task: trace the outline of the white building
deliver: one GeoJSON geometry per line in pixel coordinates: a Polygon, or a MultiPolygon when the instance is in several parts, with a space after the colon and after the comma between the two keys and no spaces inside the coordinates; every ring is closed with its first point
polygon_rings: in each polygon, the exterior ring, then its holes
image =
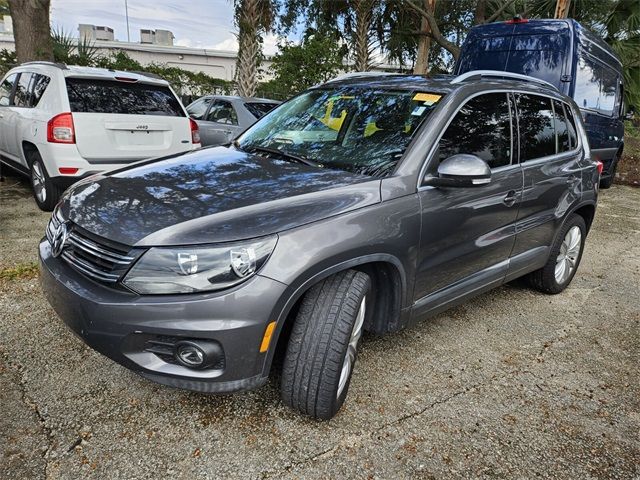
{"type": "Polygon", "coordinates": [[[78,28],[79,32],[79,36],[81,40],[86,42],[97,41],[114,41],[114,31],[112,28],[105,26],[98,26],[90,24],[79,24],[78,28]]]}
{"type": "Polygon", "coordinates": [[[13,32],[12,18],[8,15],[4,15],[2,19],[0,19],[0,34],[3,33],[12,34],[13,32]]]}
{"type": "MultiPolygon", "coordinates": [[[[89,38],[100,55],[107,56],[121,50],[144,66],[154,63],[175,67],[194,72],[202,72],[212,77],[229,81],[234,80],[237,55],[237,51],[231,51],[195,48],[177,46],[173,45],[174,34],[167,30],[141,30],[141,42],[125,42],[114,40],[112,28],[85,24],[80,24],[79,29],[81,38],[89,38]]],[[[7,31],[7,25],[12,26],[10,17],[5,16],[3,25],[6,31],[0,30],[0,49],[15,50],[12,29],[7,31]]],[[[261,66],[264,73],[263,80],[269,80],[270,57],[267,55],[261,66]]],[[[398,66],[390,65],[376,65],[375,71],[397,71],[398,66]]]]}

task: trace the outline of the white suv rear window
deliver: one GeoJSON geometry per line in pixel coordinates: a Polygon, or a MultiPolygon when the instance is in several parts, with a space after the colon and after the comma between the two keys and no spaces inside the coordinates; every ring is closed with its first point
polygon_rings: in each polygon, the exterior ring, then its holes
{"type": "Polygon", "coordinates": [[[155,115],[184,117],[185,114],[178,100],[167,86],[163,86],[135,83],[127,83],[116,81],[76,78],[67,78],[66,83],[71,112],[124,114],[141,115],[155,115]]]}

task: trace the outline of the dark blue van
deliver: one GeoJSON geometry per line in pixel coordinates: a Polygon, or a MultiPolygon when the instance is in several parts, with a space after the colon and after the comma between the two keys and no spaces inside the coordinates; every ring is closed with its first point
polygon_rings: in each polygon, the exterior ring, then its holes
{"type": "Polygon", "coordinates": [[[456,75],[475,70],[490,70],[507,71],[537,77],[554,85],[563,93],[572,97],[581,109],[593,156],[603,162],[604,166],[601,182],[602,188],[608,188],[613,181],[617,164],[623,150],[623,107],[622,103],[623,87],[622,65],[615,53],[606,43],[574,20],[529,20],[517,19],[477,26],[471,29],[462,47],[461,54],[455,69],[456,75]]]}

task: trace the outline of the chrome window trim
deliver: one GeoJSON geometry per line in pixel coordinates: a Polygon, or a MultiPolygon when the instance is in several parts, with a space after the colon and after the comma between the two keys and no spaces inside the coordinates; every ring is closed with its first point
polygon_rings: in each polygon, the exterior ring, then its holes
{"type": "MultiPolygon", "coordinates": [[[[577,124],[575,120],[575,113],[572,107],[558,95],[551,95],[537,92],[533,92],[517,88],[499,88],[497,89],[485,90],[473,93],[462,102],[455,110],[439,133],[436,140],[432,145],[422,164],[417,181],[417,191],[435,187],[421,185],[425,175],[427,167],[431,161],[436,148],[448,127],[458,113],[469,101],[478,96],[491,93],[499,93],[514,94],[518,93],[531,95],[535,95],[551,99],[555,99],[561,101],[569,106],[574,117],[574,122],[577,124]]],[[[571,151],[531,160],[527,161],[526,163],[542,161],[546,161],[569,154],[575,154],[579,153],[582,147],[582,137],[576,132],[578,139],[578,144],[576,148],[571,151]]],[[[521,162],[518,153],[518,162],[508,166],[521,165],[525,162],[521,162]]],[[[516,110],[515,114],[517,119],[519,118],[516,110]]],[[[518,139],[519,137],[519,123],[518,125],[518,139]]]]}

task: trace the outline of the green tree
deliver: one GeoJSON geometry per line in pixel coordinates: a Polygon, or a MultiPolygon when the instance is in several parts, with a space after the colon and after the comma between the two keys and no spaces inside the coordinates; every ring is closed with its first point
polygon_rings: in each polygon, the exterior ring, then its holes
{"type": "Polygon", "coordinates": [[[273,0],[235,0],[235,22],[238,29],[238,43],[239,47],[236,65],[236,81],[238,94],[242,96],[254,96],[257,88],[259,67],[262,60],[262,36],[271,31],[274,20],[275,4],[273,0]]]}
{"type": "Polygon", "coordinates": [[[273,85],[278,85],[280,92],[273,92],[281,98],[290,96],[317,84],[325,82],[334,77],[343,69],[343,61],[345,53],[345,49],[341,47],[330,37],[311,33],[299,44],[288,42],[279,45],[279,52],[273,57],[271,69],[274,75],[273,85]]]}

